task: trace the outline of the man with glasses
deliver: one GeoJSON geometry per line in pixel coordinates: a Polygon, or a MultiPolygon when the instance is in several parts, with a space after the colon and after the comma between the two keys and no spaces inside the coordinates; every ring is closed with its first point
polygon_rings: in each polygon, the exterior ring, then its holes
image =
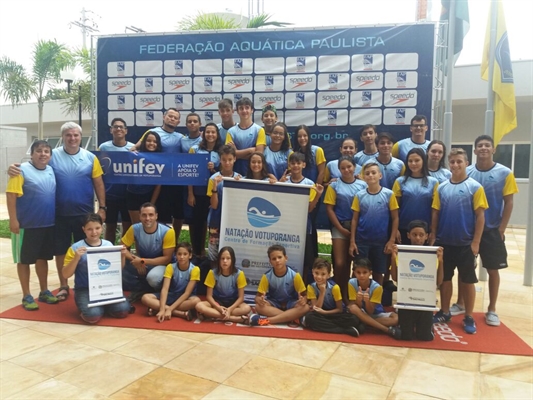
{"type": "MultiPolygon", "coordinates": [[[[116,243],[116,231],[119,213],[121,218],[123,232],[126,232],[131,225],[131,220],[127,209],[126,200],[126,184],[115,184],[105,183],[106,195],[106,206],[107,204],[105,239],[113,243],[116,243]]],[[[111,122],[110,132],[112,136],[112,140],[102,143],[99,148],[100,151],[127,151],[135,145],[125,139],[128,132],[126,122],[121,118],[114,118],[111,122]]]]}
{"type": "Polygon", "coordinates": [[[430,141],[426,139],[426,133],[428,128],[426,115],[415,115],[411,120],[410,128],[411,134],[411,138],[403,139],[395,143],[392,149],[392,156],[401,159],[405,164],[407,161],[407,155],[410,150],[414,148],[422,148],[426,153],[430,141]]]}

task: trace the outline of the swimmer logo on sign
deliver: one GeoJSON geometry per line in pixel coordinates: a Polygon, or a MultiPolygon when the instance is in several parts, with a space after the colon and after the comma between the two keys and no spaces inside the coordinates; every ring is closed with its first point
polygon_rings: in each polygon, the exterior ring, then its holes
{"type": "Polygon", "coordinates": [[[249,202],[247,208],[247,215],[248,221],[253,227],[260,228],[268,227],[278,222],[281,216],[281,212],[275,205],[268,201],[262,198],[258,197],[253,197],[249,202]]]}

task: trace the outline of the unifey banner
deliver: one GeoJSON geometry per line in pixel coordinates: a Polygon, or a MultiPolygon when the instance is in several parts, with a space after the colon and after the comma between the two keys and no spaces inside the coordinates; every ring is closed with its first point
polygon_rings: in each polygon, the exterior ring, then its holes
{"type": "Polygon", "coordinates": [[[247,279],[246,293],[255,293],[262,275],[271,267],[267,253],[268,246],[279,244],[285,247],[288,258],[287,264],[302,274],[303,268],[309,198],[311,186],[283,183],[271,184],[265,181],[224,179],[223,198],[219,248],[230,245],[236,251],[237,267],[243,270],[247,279]]]}
{"type": "Polygon", "coordinates": [[[104,172],[103,178],[105,183],[147,185],[183,185],[206,186],[209,175],[207,167],[208,159],[208,154],[152,153],[122,152],[103,152],[95,151],[94,153],[98,158],[104,172]]]}
{"type": "Polygon", "coordinates": [[[397,301],[396,308],[430,311],[436,311],[436,284],[438,261],[436,253],[438,247],[432,246],[418,246],[398,245],[398,280],[397,301]]]}
{"type": "Polygon", "coordinates": [[[122,246],[87,248],[87,260],[89,287],[89,307],[93,307],[125,301],[122,288],[122,273],[121,252],[122,246]]]}

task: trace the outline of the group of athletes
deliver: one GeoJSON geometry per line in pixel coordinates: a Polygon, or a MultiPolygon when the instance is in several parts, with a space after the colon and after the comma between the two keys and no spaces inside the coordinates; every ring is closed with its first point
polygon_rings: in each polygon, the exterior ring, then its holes
{"type": "MultiPolygon", "coordinates": [[[[454,315],[465,314],[463,324],[466,333],[476,333],[476,325],[472,315],[475,297],[476,257],[479,253],[488,272],[490,302],[484,319],[492,327],[500,324],[496,309],[499,281],[499,269],[508,267],[504,233],[510,218],[517,186],[512,171],[493,160],[495,150],[491,136],[479,136],[473,145],[477,163],[470,165],[466,152],[460,148],[446,149],[443,142],[426,140],[427,118],[417,114],[410,122],[411,137],[397,142],[388,132],[378,133],[373,125],[364,125],[359,134],[365,148],[358,152],[356,137],[342,139],[339,159],[327,161],[322,148],[312,144],[309,127],[300,124],[292,134],[278,118],[276,107],[268,106],[262,110],[263,127],[253,122],[254,107],[249,98],[237,101],[238,125],[233,121],[234,109],[232,101],[224,98],[219,104],[220,124],[207,123],[201,131],[202,121],[197,113],[186,115],[187,136],[175,131],[182,117],[177,109],[167,109],[162,126],[148,130],[136,144],[127,141],[127,126],[123,118],[112,119],[110,131],[113,139],[99,145],[100,151],[128,151],[208,154],[209,180],[207,186],[104,185],[100,164],[95,156],[81,147],[81,127],[67,122],[62,128],[63,147],[52,150],[46,142],[38,141],[32,145],[30,162],[10,167],[7,201],[17,266],[23,293],[23,306],[30,311],[39,308],[29,291],[29,264],[35,264],[41,288],[39,300],[50,304],[65,299],[69,296],[68,277],[75,275],[75,300],[86,322],[95,322],[87,309],[88,293],[85,247],[99,244],[105,220],[105,243],[115,244],[117,223],[121,220],[123,232],[147,222],[141,215],[143,208],[151,206],[159,223],[172,223],[175,238],[179,240],[182,224],[188,223],[192,247],[187,249],[186,259],[200,263],[206,256],[220,276],[224,276],[219,250],[221,207],[223,199],[223,177],[311,185],[303,277],[303,283],[316,286],[293,291],[296,301],[286,298],[276,301],[272,277],[262,286],[256,302],[258,313],[247,319],[253,325],[283,322],[277,315],[303,303],[302,296],[322,311],[338,310],[343,301],[360,322],[386,332],[397,338],[411,338],[413,330],[403,328],[421,322],[415,330],[418,338],[428,341],[432,323],[446,323],[454,315]],[[435,315],[406,313],[399,321],[395,313],[384,313],[381,307],[382,286],[389,276],[396,277],[396,246],[400,243],[438,245],[441,309],[435,315]],[[335,284],[317,283],[316,262],[324,268],[324,261],[319,259],[315,222],[317,214],[325,210],[331,225],[333,272],[335,284]],[[61,286],[55,297],[48,289],[46,281],[47,263],[55,255],[61,286]],[[451,306],[453,275],[456,267],[459,274],[458,300],[451,306]],[[87,214],[94,211],[94,192],[99,202],[99,212],[87,221],[87,214]],[[86,225],[96,225],[90,234],[86,225]],[[205,243],[207,231],[209,240],[206,254],[205,243]],[[368,283],[364,273],[373,277],[368,283]],[[76,243],[71,247],[71,235],[76,243]]],[[[151,308],[162,305],[153,315],[171,317],[167,308],[176,302],[175,315],[191,319],[190,309],[206,311],[194,301],[183,309],[184,291],[176,295],[153,298],[145,293],[141,300],[151,308]]],[[[155,290],[159,294],[166,279],[171,285],[186,270],[192,272],[185,260],[179,273],[179,244],[174,260],[174,273],[163,265],[155,290]]],[[[135,266],[138,280],[156,265],[145,265],[124,249],[124,258],[135,266]]],[[[115,316],[125,316],[130,308],[124,304],[106,312],[115,316]]],[[[207,298],[208,302],[226,318],[227,307],[207,298]]],[[[351,320],[347,333],[361,328],[351,320]]],[[[286,258],[284,250],[277,248],[267,254],[279,252],[286,258]]],[[[317,318],[308,319],[312,330],[317,318]]],[[[276,279],[276,263],[270,259],[276,279]]],[[[293,319],[297,313],[290,312],[287,318],[293,319]]],[[[245,319],[244,312],[236,316],[245,319]]]]}

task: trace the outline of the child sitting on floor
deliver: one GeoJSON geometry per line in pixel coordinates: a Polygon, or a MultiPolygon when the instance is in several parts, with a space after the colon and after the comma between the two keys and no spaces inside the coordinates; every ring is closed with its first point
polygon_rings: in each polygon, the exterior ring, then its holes
{"type": "Polygon", "coordinates": [[[349,280],[348,289],[349,302],[348,307],[349,312],[357,316],[364,324],[390,335],[399,340],[402,332],[396,325],[398,324],[398,315],[393,312],[385,312],[381,304],[381,300],[383,289],[376,281],[371,279],[372,269],[370,261],[366,258],[359,258],[353,262],[354,277],[349,280]]]}
{"type": "MultiPolygon", "coordinates": [[[[89,283],[87,259],[87,247],[101,247],[114,246],[111,242],[101,239],[103,228],[103,221],[99,214],[92,213],[87,215],[82,228],[87,238],[76,242],[69,248],[65,257],[64,264],[62,271],[64,277],[67,279],[73,275],[75,276],[75,293],[74,298],[81,317],[85,322],[93,324],[98,322],[105,313],[115,318],[123,318],[127,317],[130,307],[129,303],[124,297],[124,301],[100,306],[89,307],[89,283]]],[[[125,247],[123,247],[121,263],[123,268],[125,263],[125,247]]]]}
{"type": "Polygon", "coordinates": [[[248,315],[251,311],[251,307],[244,302],[244,289],[247,284],[244,272],[236,267],[236,257],[233,248],[228,246],[221,248],[218,254],[218,267],[209,271],[205,281],[205,286],[207,287],[206,300],[201,302],[196,305],[196,309],[199,315],[217,320],[226,321],[248,323],[248,315]]]}
{"type": "Polygon", "coordinates": [[[339,285],[329,279],[332,267],[329,262],[321,258],[317,258],[312,267],[312,271],[314,282],[307,286],[307,296],[311,303],[313,309],[303,319],[303,325],[308,328],[319,332],[338,333],[344,333],[356,337],[360,335],[364,329],[364,325],[360,322],[358,317],[352,314],[344,312],[341,291],[339,285]]]}
{"type": "Polygon", "coordinates": [[[253,326],[283,323],[299,320],[302,317],[309,311],[309,307],[307,303],[306,290],[301,275],[286,264],[288,259],[285,248],[280,245],[273,245],[268,248],[269,261],[272,266],[261,278],[255,300],[257,314],[251,315],[249,324],[253,326]]]}
{"type": "MultiPolygon", "coordinates": [[[[417,340],[430,341],[434,339],[433,326],[433,311],[403,309],[398,309],[399,325],[401,329],[401,340],[412,340],[414,336],[417,340]]],[[[424,246],[428,239],[428,226],[426,222],[421,220],[414,220],[409,223],[407,231],[407,238],[411,241],[411,245],[424,246]]],[[[437,288],[442,283],[443,277],[443,248],[439,247],[437,251],[437,288]]],[[[393,248],[391,263],[391,275],[392,279],[398,282],[398,249],[396,245],[393,248]]]]}
{"type": "Polygon", "coordinates": [[[163,285],[160,293],[150,293],[143,295],[141,302],[148,307],[148,316],[154,315],[154,310],[159,309],[155,315],[158,321],[170,320],[171,316],[175,316],[183,318],[189,321],[196,319],[196,313],[195,306],[201,301],[196,295],[196,285],[200,278],[200,268],[193,265],[190,261],[192,257],[192,246],[188,243],[178,243],[176,247],[176,256],[177,262],[168,264],[164,272],[163,285]]]}

